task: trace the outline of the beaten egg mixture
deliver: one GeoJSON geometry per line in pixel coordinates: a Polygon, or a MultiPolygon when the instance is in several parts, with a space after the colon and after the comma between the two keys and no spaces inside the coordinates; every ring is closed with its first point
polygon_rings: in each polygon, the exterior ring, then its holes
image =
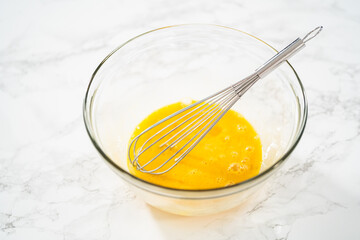
{"type": "MultiPolygon", "coordinates": [[[[128,160],[128,165],[130,173],[143,180],[162,186],[179,189],[207,189],[223,187],[235,184],[250,178],[258,174],[260,170],[262,162],[262,150],[259,136],[249,122],[240,114],[230,109],[223,117],[195,147],[192,151],[173,168],[169,171],[160,175],[155,175],[138,171],[128,160]]],[[[173,113],[189,105],[179,102],[161,108],[151,114],[142,121],[136,128],[130,140],[130,142],[139,134],[150,126],[173,113]]],[[[185,142],[181,142],[163,153],[147,167],[151,168],[158,166],[173,155],[185,142]]],[[[162,151],[166,146],[155,145],[144,152],[139,159],[139,163],[143,164],[162,151]]],[[[135,151],[150,137],[166,125],[159,125],[145,134],[138,140],[135,151]]],[[[163,143],[177,132],[175,131],[163,139],[163,143]]],[[[173,158],[168,164],[163,167],[168,167],[175,163],[173,158]]],[[[189,140],[192,136],[190,136],[183,141],[189,140]]],[[[181,118],[181,114],[177,117],[181,118]]]]}

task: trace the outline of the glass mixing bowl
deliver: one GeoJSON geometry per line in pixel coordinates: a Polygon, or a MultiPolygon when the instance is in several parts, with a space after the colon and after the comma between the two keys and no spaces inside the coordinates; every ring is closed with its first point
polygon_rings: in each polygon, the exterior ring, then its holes
{"type": "Polygon", "coordinates": [[[260,172],[257,176],[234,185],[220,188],[203,190],[182,190],[163,187],[142,180],[130,174],[127,165],[127,150],[130,137],[137,124],[155,110],[168,104],[180,101],[199,100],[232,84],[251,73],[277,52],[265,42],[256,37],[239,30],[215,25],[192,24],[166,27],[147,32],[131,39],[114,50],[102,61],[93,74],[85,96],[83,113],[87,131],[94,145],[108,165],[140,195],[150,205],[168,212],[183,215],[204,215],[230,209],[244,202],[263,185],[270,176],[279,169],[298,143],[304,130],[307,117],[307,104],[303,87],[297,74],[292,66],[287,61],[265,78],[256,83],[232,108],[242,114],[254,127],[260,136],[263,150],[263,164],[260,172]]]}

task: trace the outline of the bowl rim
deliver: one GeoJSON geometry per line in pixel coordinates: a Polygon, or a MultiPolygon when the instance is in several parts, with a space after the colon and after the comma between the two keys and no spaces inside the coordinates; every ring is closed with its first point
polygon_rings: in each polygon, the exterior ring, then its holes
{"type": "MultiPolygon", "coordinates": [[[[301,94],[303,97],[303,117],[301,118],[297,127],[299,128],[297,136],[294,136],[294,141],[287,151],[274,163],[265,170],[257,175],[244,181],[228,186],[218,188],[200,189],[180,189],[162,186],[149,182],[137,177],[126,171],[113,161],[105,152],[97,142],[95,132],[91,125],[91,115],[93,98],[88,102],[91,87],[97,73],[105,62],[115,53],[123,47],[134,40],[148,34],[165,29],[172,28],[193,26],[216,27],[237,31],[263,43],[276,52],[278,52],[275,48],[263,40],[253,35],[241,30],[235,28],[214,24],[192,23],[188,24],[183,24],[171,25],[151,30],[138,35],[121,44],[107,55],[96,68],[92,75],[86,91],[85,97],[83,101],[83,120],[88,134],[92,143],[103,158],[113,169],[118,170],[120,174],[125,174],[124,176],[120,175],[124,180],[145,190],[161,195],[174,197],[174,194],[169,194],[151,190],[153,189],[146,188],[128,180],[129,178],[143,183],[144,184],[157,189],[161,189],[178,193],[207,193],[233,189],[240,189],[238,188],[252,182],[256,182],[267,176],[268,177],[277,169],[280,167],[293,151],[299,142],[304,132],[308,115],[308,104],[307,99],[303,85],[297,73],[291,64],[287,60],[286,62],[294,73],[301,90],[301,94]],[[86,110],[89,103],[89,112],[86,110]]],[[[198,199],[202,197],[176,196],[177,198],[194,199],[198,199]]],[[[221,196],[227,195],[242,191],[248,187],[227,194],[221,194],[221,196]]],[[[95,90],[93,95],[97,94],[95,90]]]]}

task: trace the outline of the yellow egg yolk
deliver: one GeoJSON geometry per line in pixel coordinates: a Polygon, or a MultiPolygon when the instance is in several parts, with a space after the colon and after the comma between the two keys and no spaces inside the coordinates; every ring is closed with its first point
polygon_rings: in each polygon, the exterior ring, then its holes
{"type": "MultiPolygon", "coordinates": [[[[162,186],[179,189],[206,189],[217,188],[232,185],[253,177],[259,173],[262,162],[262,150],[259,136],[249,122],[240,114],[230,109],[201,141],[174,167],[169,171],[163,174],[157,175],[141,172],[128,160],[128,165],[130,173],[143,180],[162,186]]],[[[140,123],[136,128],[130,140],[130,142],[147,128],[173,113],[189,105],[179,102],[161,108],[151,114],[140,123]]],[[[164,150],[168,145],[161,146],[161,143],[165,143],[175,135],[179,137],[182,135],[174,131],[149,148],[141,154],[138,160],[142,165],[164,150]]],[[[145,168],[152,169],[160,165],[175,154],[195,134],[190,134],[178,143],[165,151],[145,168]]],[[[135,153],[139,152],[141,146],[152,136],[167,125],[163,123],[142,135],[138,140],[135,149],[135,153]]],[[[176,157],[183,153],[181,152],[164,165],[163,169],[170,167],[176,162],[176,157]]],[[[146,143],[148,146],[161,136],[161,133],[146,143]]],[[[181,118],[183,114],[179,114],[173,121],[177,118],[181,118]]],[[[130,152],[132,158],[135,156],[130,152]]]]}

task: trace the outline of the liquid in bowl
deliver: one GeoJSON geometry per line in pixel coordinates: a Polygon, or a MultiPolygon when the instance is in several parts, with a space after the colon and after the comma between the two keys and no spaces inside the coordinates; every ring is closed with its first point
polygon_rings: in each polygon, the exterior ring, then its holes
{"type": "MultiPolygon", "coordinates": [[[[165,122],[156,126],[142,134],[147,129],[154,124],[166,117],[190,105],[179,102],[162,107],[155,111],[145,118],[135,129],[129,142],[130,146],[133,142],[134,138],[141,134],[141,138],[137,138],[136,145],[134,149],[135,153],[142,151],[142,153],[134,164],[129,160],[128,165],[131,174],[148,182],[171,188],[184,189],[205,189],[218,188],[233,185],[257,175],[260,170],[262,159],[262,150],[259,136],[248,121],[238,113],[232,110],[226,113],[224,116],[196,146],[186,157],[179,162],[175,158],[183,153],[182,147],[190,145],[191,139],[196,136],[196,133],[190,131],[187,136],[185,131],[191,129],[185,124],[181,125],[177,120],[181,120],[185,113],[180,114],[173,119],[173,124],[169,130],[169,123],[165,122]],[[169,169],[170,170],[162,174],[153,174],[146,172],[138,171],[136,162],[146,169],[153,169],[160,168],[154,173],[169,169]],[[176,137],[183,136],[182,140],[176,142],[176,137]],[[163,130],[170,133],[165,136],[163,130]],[[172,147],[171,142],[177,143],[172,147]],[[177,126],[183,126],[183,128],[177,128],[177,126]],[[142,145],[146,142],[146,146],[142,145]],[[172,166],[177,163],[173,168],[172,166]]],[[[198,127],[205,126],[210,120],[201,123],[198,127]]],[[[130,150],[130,157],[134,160],[134,152],[130,150]]],[[[191,120],[191,112],[185,116],[191,120]]]]}

